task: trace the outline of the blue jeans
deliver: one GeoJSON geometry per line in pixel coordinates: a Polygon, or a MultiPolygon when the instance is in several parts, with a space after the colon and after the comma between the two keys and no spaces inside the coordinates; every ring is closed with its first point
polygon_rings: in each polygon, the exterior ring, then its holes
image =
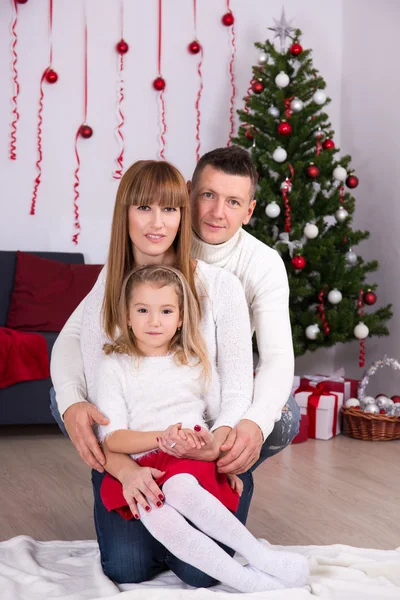
{"type": "MultiPolygon", "coordinates": [[[[102,565],[104,572],[109,578],[118,583],[137,583],[149,580],[157,574],[170,569],[184,582],[194,587],[209,587],[218,583],[212,577],[180,560],[173,555],[147,531],[141,521],[134,520],[126,521],[116,513],[107,511],[100,498],[100,489],[104,474],[92,470],[92,484],[94,496],[94,518],[102,565]]],[[[266,459],[276,454],[288,446],[298,432],[300,419],[300,411],[293,397],[290,397],[283,411],[281,420],[277,423],[262,447],[259,459],[248,472],[241,475],[244,487],[236,517],[245,525],[254,489],[252,472],[266,459]]],[[[53,388],[50,392],[51,401],[50,409],[61,430],[67,435],[64,425],[58,411],[53,388]]],[[[219,543],[233,557],[234,551],[219,543]]]]}

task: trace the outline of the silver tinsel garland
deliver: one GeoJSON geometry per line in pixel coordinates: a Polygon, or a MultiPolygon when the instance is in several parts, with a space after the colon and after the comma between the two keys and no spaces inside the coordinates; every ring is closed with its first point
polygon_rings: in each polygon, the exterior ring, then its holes
{"type": "Polygon", "coordinates": [[[365,396],[365,391],[369,383],[369,378],[376,373],[378,369],[384,366],[388,366],[395,370],[400,371],[400,365],[399,361],[393,358],[390,358],[385,355],[384,358],[373,363],[364,373],[359,386],[358,391],[358,399],[361,401],[365,396]]]}

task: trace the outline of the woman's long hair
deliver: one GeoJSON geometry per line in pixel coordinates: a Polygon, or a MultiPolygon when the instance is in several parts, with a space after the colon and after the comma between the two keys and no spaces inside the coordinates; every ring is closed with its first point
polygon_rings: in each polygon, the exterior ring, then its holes
{"type": "Polygon", "coordinates": [[[133,164],[126,172],[122,178],[118,188],[114,210],[107,266],[107,274],[102,313],[104,329],[109,338],[113,339],[118,318],[118,306],[122,283],[127,275],[135,267],[134,262],[132,244],[129,234],[129,222],[128,215],[130,206],[145,206],[157,203],[162,207],[169,207],[180,208],[181,214],[180,226],[174,241],[174,247],[176,254],[176,267],[185,277],[195,298],[199,310],[201,310],[194,279],[195,263],[190,257],[191,227],[189,197],[185,180],[179,171],[172,165],[166,161],[142,160],[133,164]]]}
{"type": "Polygon", "coordinates": [[[200,331],[200,313],[197,301],[192,292],[188,283],[182,273],[176,268],[160,265],[137,268],[128,274],[123,283],[119,301],[118,320],[117,325],[119,330],[118,335],[113,343],[105,344],[103,349],[105,354],[118,353],[139,357],[144,355],[139,349],[133,332],[128,325],[129,307],[135,287],[140,284],[148,283],[160,288],[171,285],[177,293],[179,310],[182,326],[175,334],[170,343],[169,352],[173,353],[176,362],[185,365],[194,362],[202,365],[204,380],[210,380],[210,365],[205,343],[200,331]]]}

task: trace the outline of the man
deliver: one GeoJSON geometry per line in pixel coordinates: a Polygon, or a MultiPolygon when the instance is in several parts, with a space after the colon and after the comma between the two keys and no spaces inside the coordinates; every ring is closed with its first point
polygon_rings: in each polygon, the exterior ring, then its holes
{"type": "MultiPolygon", "coordinates": [[[[236,146],[212,150],[201,158],[188,185],[191,200],[194,235],[192,250],[194,257],[229,270],[239,278],[244,288],[260,356],[256,372],[253,403],[242,421],[231,431],[221,449],[224,454],[217,463],[220,472],[240,473],[245,484],[237,517],[245,524],[253,490],[252,471],[267,458],[277,453],[289,444],[298,431],[299,411],[294,399],[289,397],[293,379],[294,360],[288,307],[289,289],[285,267],[278,253],[243,230],[241,226],[249,222],[256,204],[254,197],[258,176],[247,152],[236,146]]],[[[83,391],[65,411],[63,417],[66,430],[82,458],[92,468],[103,471],[104,457],[91,430],[94,423],[104,423],[104,418],[94,405],[81,401],[85,396],[83,391]]],[[[179,457],[179,443],[173,450],[179,457]]],[[[53,396],[53,413],[57,413],[53,396]]]]}

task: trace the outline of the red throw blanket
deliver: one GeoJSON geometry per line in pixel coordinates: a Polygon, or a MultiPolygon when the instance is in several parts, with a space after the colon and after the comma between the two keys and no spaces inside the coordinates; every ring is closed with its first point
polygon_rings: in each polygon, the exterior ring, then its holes
{"type": "Polygon", "coordinates": [[[47,346],[45,338],[39,334],[21,332],[8,328],[0,327],[0,388],[5,388],[19,382],[30,380],[46,379],[50,376],[49,367],[49,360],[47,346]]]}

